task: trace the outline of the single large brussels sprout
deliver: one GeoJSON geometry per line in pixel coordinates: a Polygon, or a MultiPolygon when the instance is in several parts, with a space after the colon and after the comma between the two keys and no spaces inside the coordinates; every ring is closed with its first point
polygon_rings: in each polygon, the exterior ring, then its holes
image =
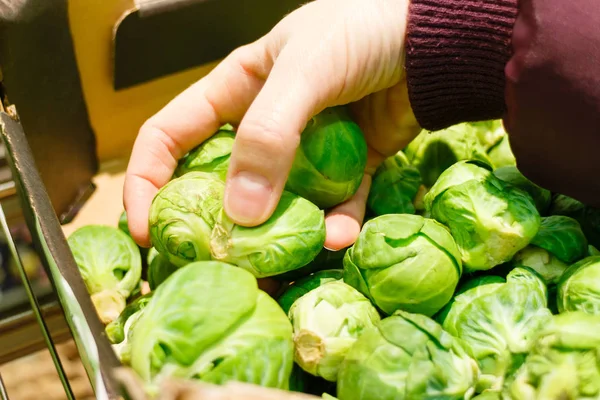
{"type": "Polygon", "coordinates": [[[307,199],[321,208],[328,208],[346,201],[356,193],[362,181],[367,157],[367,145],[360,127],[353,121],[347,109],[341,106],[326,109],[312,118],[308,123],[301,136],[301,140],[286,185],[286,189],[307,199]]]}
{"type": "Polygon", "coordinates": [[[179,269],[157,288],[152,298],[135,324],[131,339],[131,365],[152,392],[163,379],[169,377],[196,379],[210,383],[221,384],[232,380],[257,384],[268,387],[287,389],[293,362],[292,326],[289,320],[275,301],[265,293],[258,289],[256,279],[247,271],[221,262],[208,261],[189,264],[179,269]]]}
{"type": "Polygon", "coordinates": [[[451,299],[462,273],[460,254],[453,238],[445,227],[433,220],[414,215],[402,214],[390,214],[374,218],[365,224],[355,244],[347,251],[344,261],[344,282],[354,287],[371,299],[384,313],[391,314],[398,309],[431,316],[439,310],[451,299]]]}
{"type": "Polygon", "coordinates": [[[277,301],[287,315],[289,310],[295,301],[309,292],[317,288],[326,283],[334,281],[339,281],[343,280],[343,270],[339,269],[334,269],[330,270],[326,270],[318,271],[291,284],[279,298],[277,301]]]}
{"type": "Polygon", "coordinates": [[[68,243],[96,310],[102,322],[107,324],[117,318],[126,306],[126,300],[136,288],[140,282],[142,265],[140,253],[137,246],[129,236],[117,228],[100,225],[89,225],[78,229],[69,236],[68,243]]]}
{"type": "Polygon", "coordinates": [[[229,161],[235,138],[235,134],[232,130],[221,128],[219,131],[192,150],[183,158],[178,162],[178,166],[175,171],[174,176],[179,177],[189,172],[196,171],[213,174],[219,178],[225,180],[229,165],[229,161]]]}
{"type": "Polygon", "coordinates": [[[154,290],[172,274],[179,268],[172,263],[165,257],[159,253],[155,248],[151,248],[148,254],[147,261],[148,259],[147,279],[150,289],[154,290]]]}
{"type": "Polygon", "coordinates": [[[586,205],[577,200],[564,195],[557,194],[553,196],[552,203],[550,207],[549,214],[554,215],[561,215],[571,217],[578,221],[589,243],[596,247],[600,247],[600,210],[586,205]]]}
{"type": "Polygon", "coordinates": [[[210,241],[211,234],[217,216],[222,209],[223,196],[225,186],[224,182],[212,175],[200,172],[190,172],[179,178],[172,180],[159,191],[152,202],[149,214],[150,237],[153,245],[168,261],[180,267],[193,261],[211,260],[210,241]]]}
{"type": "Polygon", "coordinates": [[[568,268],[561,277],[558,283],[558,289],[557,304],[559,312],[572,311],[583,311],[589,314],[600,315],[600,256],[591,256],[583,259],[568,268]]]}
{"type": "Polygon", "coordinates": [[[395,156],[387,158],[378,168],[374,174],[372,183],[368,198],[367,204],[370,210],[377,216],[387,214],[415,214],[415,208],[414,201],[421,185],[421,180],[419,170],[415,167],[410,165],[404,153],[398,152],[395,156]]]}
{"type": "Polygon", "coordinates": [[[585,236],[581,229],[580,225],[575,219],[564,216],[549,216],[541,219],[541,224],[537,234],[532,240],[531,244],[544,249],[548,251],[562,261],[570,264],[579,260],[586,256],[588,251],[588,244],[585,236]]]}
{"type": "Polygon", "coordinates": [[[385,400],[432,399],[470,399],[473,394],[478,375],[477,363],[469,357],[459,342],[444,330],[434,321],[425,316],[398,311],[394,315],[381,320],[376,327],[368,329],[362,334],[351,348],[341,366],[338,378],[338,397],[342,400],[368,400],[372,399],[385,400]]]}
{"type": "Polygon", "coordinates": [[[335,382],[337,378],[339,367],[349,349],[364,330],[375,325],[380,319],[378,312],[368,299],[352,287],[340,281],[332,281],[324,284],[312,290],[294,302],[288,313],[294,330],[295,358],[296,363],[306,371],[316,376],[320,376],[329,381],[335,382]]]}
{"type": "Polygon", "coordinates": [[[478,139],[476,131],[472,126],[466,123],[462,123],[437,132],[429,132],[424,130],[406,147],[405,152],[409,162],[419,170],[423,182],[425,186],[429,187],[433,186],[441,174],[448,168],[457,162],[463,160],[478,160],[491,165],[491,163],[483,147],[478,139]]]}
{"type": "Polygon", "coordinates": [[[531,197],[521,190],[498,179],[486,168],[474,162],[464,161],[457,163],[445,171],[425,197],[425,204],[432,217],[449,228],[460,250],[463,264],[466,270],[487,270],[508,261],[520,250],[526,247],[538,231],[541,221],[540,216],[531,197]]]}
{"type": "Polygon", "coordinates": [[[586,314],[582,312],[569,312],[564,314],[554,316],[550,323],[540,332],[523,366],[516,375],[513,381],[504,392],[504,398],[516,400],[528,400],[532,399],[549,400],[572,399],[600,399],[600,330],[600,317],[586,314]]]}
{"type": "Polygon", "coordinates": [[[494,175],[503,181],[508,183],[526,192],[531,196],[535,203],[536,207],[541,215],[544,215],[547,211],[551,203],[552,195],[550,191],[542,188],[532,182],[519,172],[516,166],[504,166],[494,170],[494,175]]]}
{"type": "Polygon", "coordinates": [[[155,293],[151,292],[143,296],[139,297],[125,307],[120,316],[105,327],[105,331],[108,339],[113,345],[115,352],[122,363],[127,365],[130,361],[130,354],[131,344],[129,339],[132,328],[153,295],[155,293]]]}
{"type": "Polygon", "coordinates": [[[530,245],[518,252],[513,258],[510,263],[513,267],[527,267],[533,269],[544,281],[546,285],[553,285],[557,284],[561,276],[568,267],[569,265],[563,262],[546,250],[535,246],[530,245]]]}
{"type": "Polygon", "coordinates": [[[257,277],[266,277],[284,273],[307,265],[322,250],[325,239],[325,231],[324,212],[307,200],[294,194],[284,191],[275,212],[266,222],[259,226],[249,228],[235,224],[222,210],[214,227],[210,242],[213,259],[236,265],[249,271],[257,277]]]}
{"type": "Polygon", "coordinates": [[[519,367],[530,348],[534,336],[550,319],[552,314],[547,307],[547,290],[542,280],[533,270],[523,267],[514,268],[505,279],[497,276],[484,276],[468,281],[459,289],[458,293],[437,318],[447,332],[462,340],[467,350],[478,362],[482,373],[478,385],[478,391],[489,390],[501,390],[504,379],[519,367]]]}

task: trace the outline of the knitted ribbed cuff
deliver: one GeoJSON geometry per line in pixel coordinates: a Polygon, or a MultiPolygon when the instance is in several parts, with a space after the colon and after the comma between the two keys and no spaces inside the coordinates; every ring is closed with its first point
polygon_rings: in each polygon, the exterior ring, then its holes
{"type": "Polygon", "coordinates": [[[461,122],[494,119],[500,118],[505,108],[505,83],[504,68],[512,53],[511,36],[517,13],[517,0],[412,0],[410,7],[406,51],[406,69],[410,103],[417,120],[424,129],[435,131],[461,122]]]}

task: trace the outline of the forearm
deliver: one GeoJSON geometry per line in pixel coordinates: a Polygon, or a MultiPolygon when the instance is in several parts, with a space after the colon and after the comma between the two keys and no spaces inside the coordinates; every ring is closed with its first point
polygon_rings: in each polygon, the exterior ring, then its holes
{"type": "Polygon", "coordinates": [[[438,130],[459,122],[503,118],[521,171],[543,187],[576,197],[583,201],[600,206],[600,163],[595,162],[596,150],[600,144],[600,76],[597,65],[600,57],[600,14],[596,0],[519,0],[475,0],[412,0],[409,19],[406,67],[411,105],[418,121],[424,129],[438,130]]]}

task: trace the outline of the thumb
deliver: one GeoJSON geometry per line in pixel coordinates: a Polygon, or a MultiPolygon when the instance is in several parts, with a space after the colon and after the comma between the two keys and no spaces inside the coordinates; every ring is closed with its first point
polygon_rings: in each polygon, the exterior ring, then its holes
{"type": "Polygon", "coordinates": [[[300,135],[309,119],[324,108],[334,90],[324,77],[323,71],[317,73],[311,65],[311,57],[305,58],[302,63],[298,56],[301,52],[295,51],[292,46],[287,46],[280,53],[265,84],[240,123],[233,149],[228,174],[224,202],[225,211],[234,222],[243,226],[253,226],[261,224],[271,216],[278,203],[283,190],[300,141],[300,135]]]}

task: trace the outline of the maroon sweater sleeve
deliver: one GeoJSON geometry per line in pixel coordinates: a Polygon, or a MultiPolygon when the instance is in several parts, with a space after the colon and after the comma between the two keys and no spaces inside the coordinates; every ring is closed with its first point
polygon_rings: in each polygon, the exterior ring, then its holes
{"type": "Polygon", "coordinates": [[[519,0],[475,0],[412,0],[410,8],[406,68],[411,105],[417,119],[424,129],[437,130],[459,122],[497,118],[503,117],[519,169],[532,180],[548,189],[570,195],[592,205],[600,206],[600,27],[600,8],[597,0],[519,0]]]}

